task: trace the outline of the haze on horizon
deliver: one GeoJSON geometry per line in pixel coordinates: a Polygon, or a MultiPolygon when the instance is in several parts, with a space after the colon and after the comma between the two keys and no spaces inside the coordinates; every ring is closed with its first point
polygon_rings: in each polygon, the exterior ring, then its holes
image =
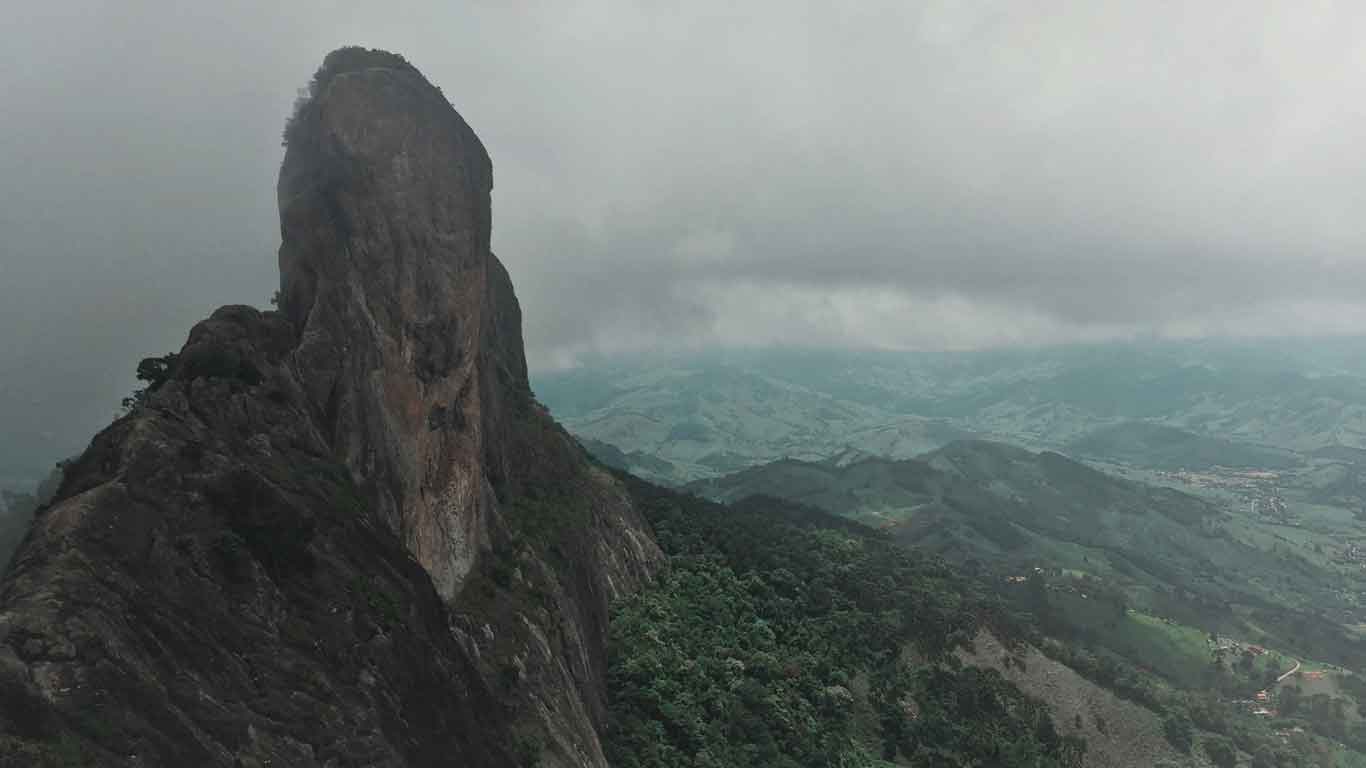
{"type": "Polygon", "coordinates": [[[494,247],[512,272],[524,310],[532,366],[563,367],[592,354],[686,346],[794,344],[904,348],[963,348],[1118,338],[1351,334],[1366,331],[1366,151],[1366,5],[1342,3],[1016,3],[1012,2],[692,3],[409,2],[362,8],[318,0],[198,4],[56,1],[9,8],[0,51],[0,91],[6,102],[0,156],[0,414],[27,439],[56,417],[101,423],[130,386],[137,358],[179,347],[192,324],[223,303],[265,304],[276,284],[275,174],[281,158],[280,131],[295,95],[328,50],[349,43],[400,51],[442,89],[485,142],[495,163],[494,247]]]}

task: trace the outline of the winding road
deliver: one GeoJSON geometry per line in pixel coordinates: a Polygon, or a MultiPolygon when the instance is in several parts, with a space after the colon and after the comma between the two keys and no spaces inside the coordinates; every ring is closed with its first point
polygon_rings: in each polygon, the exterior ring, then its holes
{"type": "Polygon", "coordinates": [[[1297,673],[1301,667],[1301,662],[1296,660],[1294,667],[1289,671],[1279,677],[1276,682],[1279,684],[1297,673]]]}

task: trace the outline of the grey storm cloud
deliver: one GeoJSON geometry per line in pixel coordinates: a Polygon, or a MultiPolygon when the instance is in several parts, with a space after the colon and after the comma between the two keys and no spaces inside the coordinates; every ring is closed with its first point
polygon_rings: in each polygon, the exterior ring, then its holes
{"type": "Polygon", "coordinates": [[[274,287],[277,232],[273,189],[282,124],[297,91],[330,48],[353,43],[400,51],[442,88],[487,144],[495,164],[495,248],[510,268],[523,301],[532,366],[567,365],[587,353],[669,345],[798,343],[961,347],[1147,335],[1304,334],[1366,331],[1366,150],[1366,5],[1353,2],[973,2],[622,2],[262,2],[49,2],[8,3],[0,48],[0,410],[48,414],[58,394],[87,421],[111,410],[138,357],[178,346],[190,324],[221,303],[264,303],[274,287]]]}

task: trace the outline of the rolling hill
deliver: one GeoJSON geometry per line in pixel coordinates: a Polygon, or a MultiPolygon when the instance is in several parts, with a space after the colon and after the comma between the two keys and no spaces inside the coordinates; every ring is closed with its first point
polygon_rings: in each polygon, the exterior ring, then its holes
{"type": "Polygon", "coordinates": [[[1357,338],[1306,344],[1279,342],[1159,342],[971,352],[861,352],[822,350],[758,350],[616,359],[570,370],[539,372],[533,381],[538,394],[574,434],[669,463],[654,470],[637,462],[631,469],[660,482],[680,484],[786,458],[816,461],[850,450],[897,459],[909,458],[962,439],[979,438],[1071,453],[1084,449],[1123,451],[1123,458],[1161,469],[1183,462],[1280,466],[1314,450],[1366,449],[1366,372],[1359,363],[1366,343],[1357,338]]]}
{"type": "Polygon", "coordinates": [[[1366,664],[1366,647],[1342,627],[1357,612],[1355,593],[1364,584],[1358,572],[1315,561],[1281,544],[1266,545],[1249,531],[1237,511],[1189,494],[1115,477],[1053,452],[1035,452],[986,441],[961,441],[911,460],[866,459],[848,464],[786,460],[687,486],[694,493],[729,503],[760,494],[796,501],[881,527],[903,542],[941,554],[955,562],[1005,578],[1043,568],[1054,574],[1106,583],[1117,590],[1116,599],[1130,608],[1214,632],[1252,638],[1343,663],[1366,664]]]}
{"type": "Polygon", "coordinates": [[[1070,443],[1068,447],[1073,454],[1165,470],[1189,469],[1202,470],[1217,467],[1251,468],[1280,470],[1293,468],[1301,463],[1293,453],[1199,434],[1178,428],[1150,422],[1127,421],[1115,425],[1099,428],[1070,443]]]}

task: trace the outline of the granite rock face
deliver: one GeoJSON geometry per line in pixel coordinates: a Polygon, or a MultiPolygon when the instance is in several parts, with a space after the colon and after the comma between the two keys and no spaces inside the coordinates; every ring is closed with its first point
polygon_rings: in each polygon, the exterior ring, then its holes
{"type": "Polygon", "coordinates": [[[363,481],[379,512],[431,574],[442,597],[451,598],[487,539],[495,504],[493,486],[508,476],[506,400],[528,388],[518,307],[506,272],[490,252],[492,165],[480,141],[434,87],[400,64],[378,67],[362,62],[331,74],[326,68],[294,123],[278,186],[282,229],[280,305],[300,336],[297,359],[315,402],[323,404],[322,425],[340,457],[363,481]]]}
{"type": "Polygon", "coordinates": [[[0,765],[488,765],[601,766],[607,601],[646,584],[663,559],[628,496],[536,403],[528,385],[517,302],[507,272],[490,251],[492,164],[476,136],[435,87],[397,55],[344,48],[329,55],[286,130],[287,150],[278,187],[282,230],[280,311],[227,306],[199,325],[141,404],[101,433],[68,471],[58,495],[40,514],[0,584],[0,765]]]}

